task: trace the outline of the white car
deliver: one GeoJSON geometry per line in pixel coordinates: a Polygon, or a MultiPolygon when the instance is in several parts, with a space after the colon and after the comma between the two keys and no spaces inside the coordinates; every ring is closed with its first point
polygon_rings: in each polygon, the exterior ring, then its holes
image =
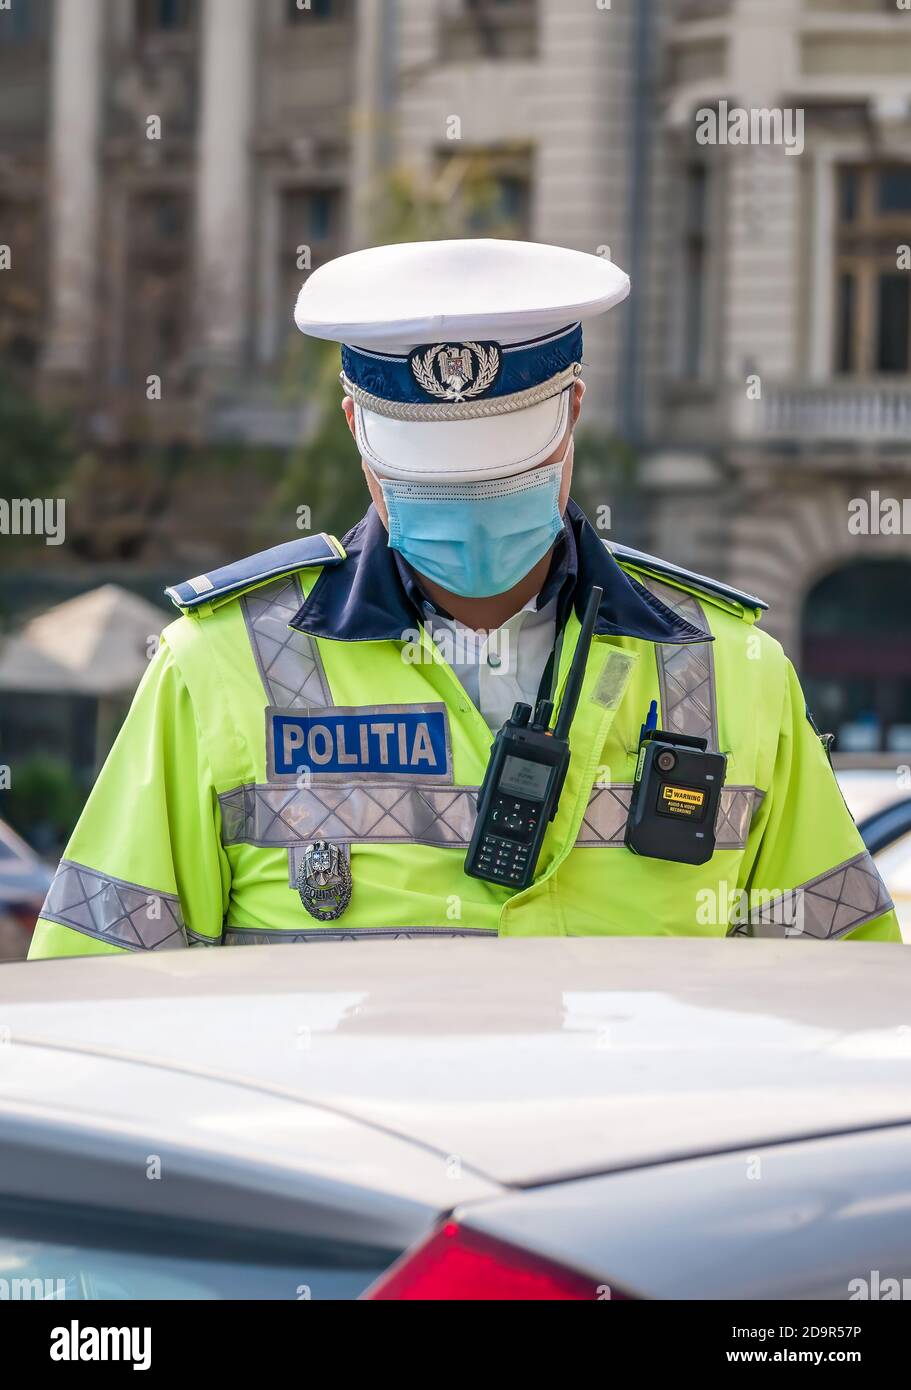
{"type": "Polygon", "coordinates": [[[896,769],[839,770],[838,778],[844,797],[894,903],[904,941],[911,944],[911,793],[896,769]]]}
{"type": "Polygon", "coordinates": [[[852,815],[858,824],[908,796],[908,790],[903,788],[895,768],[850,769],[838,769],[836,775],[845,800],[852,815]]]}
{"type": "Polygon", "coordinates": [[[9,965],[0,974],[3,1059],[0,1069],[0,1280],[18,1280],[49,1298],[547,1298],[849,1299],[865,1278],[911,1278],[911,954],[900,945],[747,940],[550,938],[537,940],[389,940],[170,952],[9,965]]]}

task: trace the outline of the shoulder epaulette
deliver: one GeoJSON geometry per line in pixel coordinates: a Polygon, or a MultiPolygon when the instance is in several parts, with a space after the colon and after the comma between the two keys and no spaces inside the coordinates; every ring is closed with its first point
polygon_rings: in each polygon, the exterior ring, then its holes
{"type": "Polygon", "coordinates": [[[768,604],[756,596],[714,579],[629,547],[612,542],[605,542],[609,550],[618,561],[704,593],[709,597],[720,598],[754,610],[768,610],[768,604]]]}
{"type": "Polygon", "coordinates": [[[327,533],[320,533],[289,541],[168,588],[164,591],[174,604],[181,609],[191,609],[220,598],[226,597],[273,578],[302,568],[338,564],[347,557],[340,541],[327,533]]]}

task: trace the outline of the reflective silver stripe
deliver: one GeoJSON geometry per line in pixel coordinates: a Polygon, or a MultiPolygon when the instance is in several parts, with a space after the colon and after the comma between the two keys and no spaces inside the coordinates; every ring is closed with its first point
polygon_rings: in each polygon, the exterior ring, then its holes
{"type": "Polygon", "coordinates": [[[822,940],[833,940],[845,936],[891,909],[894,905],[869,853],[864,851],[832,869],[752,909],[749,921],[733,928],[729,935],[757,937],[801,937],[822,940]]]}
{"type": "Polygon", "coordinates": [[[617,847],[623,845],[632,792],[632,783],[594,787],[584,814],[576,842],[578,847],[617,847]]]}
{"type": "Polygon", "coordinates": [[[761,804],[765,794],[762,790],[754,787],[730,785],[722,788],[715,828],[717,849],[731,849],[744,848],[748,839],[752,818],[761,804]]]}
{"type": "Polygon", "coordinates": [[[222,938],[221,934],[215,937],[193,931],[186,927],[187,943],[190,948],[201,947],[210,947],[222,945],[222,938]]]}
{"type": "MultiPolygon", "coordinates": [[[[632,784],[616,784],[594,788],[586,810],[576,843],[579,848],[622,846],[632,793],[632,784]]],[[[739,786],[726,786],[722,789],[716,824],[716,849],[742,849],[746,844],[752,817],[762,800],[764,793],[755,787],[739,786]]]]}
{"type": "MultiPolygon", "coordinates": [[[[713,642],[678,644],[656,644],[661,710],[660,727],[671,732],[706,738],[708,751],[718,751],[717,713],[713,653],[713,642]]],[[[693,596],[647,576],[642,581],[653,594],[685,620],[705,632],[709,632],[709,625],[702,604],[693,596]]]]}
{"type": "Polygon", "coordinates": [[[179,897],[107,876],[76,862],[61,860],[40,915],[45,918],[97,939],[133,950],[183,948],[188,943],[179,897]]]}
{"type": "Polygon", "coordinates": [[[316,641],[308,635],[288,626],[304,601],[298,575],[292,575],[245,594],[240,601],[251,645],[270,705],[290,709],[304,708],[310,705],[321,707],[332,705],[332,700],[316,641]]]}
{"type": "Polygon", "coordinates": [[[363,842],[406,842],[436,846],[467,847],[475,820],[477,788],[406,783],[378,778],[374,783],[346,787],[317,785],[315,781],[308,787],[245,786],[220,795],[223,842],[226,846],[243,843],[267,847],[287,847],[320,838],[340,843],[363,842]]]}
{"type": "MultiPolygon", "coordinates": [[[[317,838],[339,843],[413,843],[438,847],[467,849],[475,823],[477,786],[441,787],[435,784],[413,785],[379,779],[373,783],[346,787],[316,785],[298,788],[248,785],[220,795],[224,845],[251,844],[261,847],[292,848],[317,838]]],[[[577,847],[622,847],[633,784],[594,788],[576,842],[577,847]]],[[[718,849],[744,848],[751,819],[764,794],[756,787],[730,786],[722,789],[716,832],[718,849]]]]}
{"type": "Polygon", "coordinates": [[[498,937],[497,929],[424,927],[352,928],[341,930],[336,927],[303,931],[258,930],[227,926],[225,930],[224,945],[229,946],[248,945],[293,944],[317,941],[348,941],[369,938],[398,939],[415,939],[421,937],[463,938],[470,937],[498,937]]]}

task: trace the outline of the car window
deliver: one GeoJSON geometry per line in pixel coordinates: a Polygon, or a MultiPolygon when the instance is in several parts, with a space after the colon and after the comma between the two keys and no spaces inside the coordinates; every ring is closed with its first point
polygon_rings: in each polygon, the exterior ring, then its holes
{"type": "Polygon", "coordinates": [[[0,1205],[0,1297],[13,1300],[256,1299],[322,1300],[356,1298],[401,1253],[329,1239],[291,1238],[247,1231],[225,1232],[194,1223],[172,1221],[149,1223],[129,1216],[58,1208],[29,1203],[0,1205]]]}

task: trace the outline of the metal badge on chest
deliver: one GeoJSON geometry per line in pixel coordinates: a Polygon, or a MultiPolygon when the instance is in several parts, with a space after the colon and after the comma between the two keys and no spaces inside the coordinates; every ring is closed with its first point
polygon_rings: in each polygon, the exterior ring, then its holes
{"type": "Polygon", "coordinates": [[[311,916],[320,921],[334,920],[341,916],[349,904],[352,890],[352,880],[347,857],[342,848],[325,840],[317,840],[308,845],[304,851],[297,879],[297,888],[303,905],[311,916]]]}

